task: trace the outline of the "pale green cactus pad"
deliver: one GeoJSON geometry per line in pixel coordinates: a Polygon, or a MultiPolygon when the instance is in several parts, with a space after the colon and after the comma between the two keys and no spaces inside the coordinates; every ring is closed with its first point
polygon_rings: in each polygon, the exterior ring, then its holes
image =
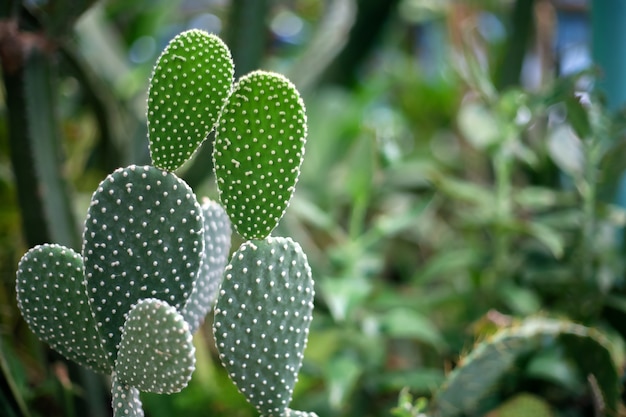
{"type": "Polygon", "coordinates": [[[18,306],[25,320],[36,335],[65,357],[98,372],[111,373],[112,363],[104,352],[96,328],[96,324],[89,307],[87,295],[83,280],[83,262],[81,256],[71,249],[59,245],[47,244],[32,248],[22,258],[18,266],[16,287],[18,306]]]}
{"type": "Polygon", "coordinates": [[[132,166],[117,170],[102,181],[92,198],[85,224],[83,254],[86,284],[92,310],[96,318],[106,351],[115,359],[126,314],[137,301],[144,298],[156,298],[164,300],[177,309],[182,309],[192,291],[200,266],[204,243],[202,210],[189,186],[173,174],[148,166],[132,166]]]}
{"type": "Polygon", "coordinates": [[[511,368],[519,357],[540,350],[551,344],[558,344],[566,354],[570,356],[583,375],[594,375],[597,381],[604,408],[602,415],[612,415],[616,413],[619,400],[619,377],[605,339],[596,330],[565,321],[542,318],[531,318],[509,328],[502,329],[488,339],[480,343],[465,357],[460,361],[460,365],[449,375],[446,382],[434,396],[427,414],[432,417],[452,417],[481,414],[478,409],[486,398],[511,368]]]}
{"type": "Polygon", "coordinates": [[[148,95],[148,105],[147,116],[150,151],[154,166],[170,171],[175,170],[188,160],[215,125],[221,110],[232,88],[234,70],[234,66],[229,49],[218,37],[196,29],[178,34],[169,44],[158,59],[151,80],[148,95]]]}
{"type": "Polygon", "coordinates": [[[144,417],[144,413],[140,397],[139,389],[128,385],[119,381],[117,375],[113,372],[112,379],[112,401],[113,417],[144,417]]]}
{"type": "Polygon", "coordinates": [[[246,242],[234,253],[225,271],[225,278],[220,289],[215,309],[214,334],[220,358],[236,386],[264,417],[286,417],[290,415],[303,415],[288,408],[302,360],[312,316],[314,289],[310,269],[305,255],[298,244],[289,238],[270,237],[265,240],[246,242]]]}
{"type": "Polygon", "coordinates": [[[182,390],[187,384],[195,367],[195,350],[188,324],[177,310],[164,301],[156,299],[141,299],[129,312],[123,331],[115,367],[115,372],[119,380],[142,391],[157,393],[173,393],[182,390]]]}
{"type": "Polygon", "coordinates": [[[306,139],[306,117],[304,104],[295,86],[282,75],[257,70],[241,78],[235,85],[233,92],[224,109],[217,128],[213,155],[215,172],[221,200],[237,232],[247,239],[264,239],[274,229],[285,212],[295,188],[304,154],[304,147],[306,139]]]}
{"type": "Polygon", "coordinates": [[[202,259],[202,264],[195,287],[182,312],[183,316],[188,323],[192,334],[200,327],[205,317],[212,307],[216,299],[218,290],[223,278],[224,269],[228,262],[231,239],[231,223],[222,206],[206,197],[202,203],[202,208],[204,220],[204,232],[205,248],[202,259]]]}

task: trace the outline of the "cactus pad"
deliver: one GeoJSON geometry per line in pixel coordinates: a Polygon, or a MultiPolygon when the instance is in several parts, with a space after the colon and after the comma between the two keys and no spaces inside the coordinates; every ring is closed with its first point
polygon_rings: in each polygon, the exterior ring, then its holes
{"type": "Polygon", "coordinates": [[[112,363],[105,355],[92,313],[89,308],[88,299],[83,280],[83,262],[81,256],[71,249],[59,245],[47,244],[32,248],[22,258],[18,266],[16,289],[19,309],[32,330],[38,337],[67,358],[98,372],[111,373],[112,363]]]}
{"type": "Polygon", "coordinates": [[[113,357],[117,351],[126,314],[137,301],[144,298],[156,298],[164,300],[177,309],[182,308],[193,289],[193,284],[199,271],[203,249],[203,222],[201,208],[189,186],[173,174],[151,167],[132,166],[117,170],[102,181],[92,198],[85,225],[83,253],[86,284],[92,310],[96,318],[105,349],[113,357]]]}
{"type": "Polygon", "coordinates": [[[182,315],[164,301],[156,299],[142,299],[130,311],[123,330],[117,359],[115,365],[115,371],[119,381],[137,388],[142,391],[157,393],[171,393],[178,392],[186,386],[195,367],[195,349],[193,345],[188,323],[184,321],[182,315]]]}
{"type": "Polygon", "coordinates": [[[121,382],[119,380],[116,373],[113,373],[112,380],[112,401],[113,417],[144,417],[144,413],[138,389],[121,382]]]}
{"type": "Polygon", "coordinates": [[[310,268],[305,255],[298,244],[291,239],[271,237],[265,240],[245,242],[234,254],[225,271],[225,278],[220,289],[215,309],[214,334],[220,358],[236,386],[264,417],[282,417],[302,415],[288,408],[292,393],[302,361],[312,315],[314,291],[310,268]]]}
{"type": "Polygon", "coordinates": [[[204,220],[204,233],[205,245],[200,272],[193,291],[181,313],[190,326],[190,330],[192,334],[200,327],[206,315],[212,307],[217,296],[217,292],[222,281],[224,269],[228,261],[231,239],[231,232],[230,221],[223,208],[217,202],[204,198],[202,205],[204,220]]]}
{"type": "Polygon", "coordinates": [[[215,171],[221,201],[230,217],[237,232],[247,239],[262,239],[268,236],[282,218],[295,188],[304,154],[304,146],[306,139],[306,117],[304,104],[294,85],[282,75],[257,70],[245,76],[236,83],[234,90],[225,107],[217,128],[213,154],[215,171]]]}
{"type": "Polygon", "coordinates": [[[228,48],[218,37],[199,30],[190,30],[177,35],[169,44],[159,58],[153,72],[148,94],[148,109],[147,114],[150,151],[154,165],[169,171],[175,170],[188,160],[215,125],[219,114],[232,88],[234,65],[228,48]]]}

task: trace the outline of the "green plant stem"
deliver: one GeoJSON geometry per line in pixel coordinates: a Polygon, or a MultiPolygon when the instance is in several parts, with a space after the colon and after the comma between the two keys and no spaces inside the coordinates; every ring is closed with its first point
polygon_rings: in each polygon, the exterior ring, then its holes
{"type": "Polygon", "coordinates": [[[266,26],[266,17],[270,9],[270,4],[269,0],[232,0],[231,11],[228,22],[227,42],[232,52],[232,56],[235,63],[235,75],[237,78],[259,67],[265,52],[268,38],[268,32],[266,26]]]}
{"type": "Polygon", "coordinates": [[[494,167],[496,183],[496,223],[494,229],[494,256],[493,271],[495,275],[494,279],[502,279],[509,275],[507,265],[509,258],[511,242],[509,230],[507,223],[510,221],[512,209],[511,201],[512,193],[512,181],[511,176],[512,160],[506,153],[505,145],[494,154],[494,167]]]}
{"type": "Polygon", "coordinates": [[[597,164],[595,140],[591,139],[583,141],[585,160],[583,176],[579,187],[583,203],[583,213],[581,237],[579,258],[580,264],[581,277],[584,282],[590,283],[594,280],[593,255],[593,249],[592,247],[593,237],[596,227],[596,211],[597,187],[597,173],[596,168],[597,164]]]}

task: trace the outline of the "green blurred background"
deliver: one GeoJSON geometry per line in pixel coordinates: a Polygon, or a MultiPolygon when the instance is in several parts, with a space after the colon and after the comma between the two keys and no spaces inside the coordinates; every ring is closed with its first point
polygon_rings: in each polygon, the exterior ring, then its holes
{"type": "MultiPolygon", "coordinates": [[[[275,234],[293,236],[307,252],[316,282],[314,321],[292,407],[317,412],[320,417],[410,415],[395,407],[407,394],[428,399],[476,342],[525,317],[557,317],[595,328],[606,336],[621,376],[626,332],[626,299],[623,230],[626,219],[620,180],[625,164],[622,64],[626,61],[626,9],[620,1],[479,0],[110,0],[106,1],[2,0],[0,7],[0,59],[4,88],[0,88],[0,329],[0,416],[109,416],[108,382],[58,357],[31,334],[16,308],[14,284],[18,260],[31,245],[54,241],[80,250],[80,231],[92,191],[107,174],[119,166],[150,163],[145,128],[146,94],[152,67],[168,40],[185,29],[196,28],[219,34],[233,51],[237,76],[258,68],[283,72],[300,88],[308,110],[309,133],[302,175],[291,206],[275,234]]],[[[591,416],[598,407],[593,384],[557,343],[546,343],[540,351],[522,358],[472,415],[513,416],[506,404],[531,398],[536,406],[532,415],[591,416]]],[[[142,395],[147,416],[255,416],[217,361],[209,318],[195,339],[198,365],[190,386],[178,395],[142,395]]],[[[178,172],[200,196],[216,197],[209,139],[195,157],[178,172]]]]}

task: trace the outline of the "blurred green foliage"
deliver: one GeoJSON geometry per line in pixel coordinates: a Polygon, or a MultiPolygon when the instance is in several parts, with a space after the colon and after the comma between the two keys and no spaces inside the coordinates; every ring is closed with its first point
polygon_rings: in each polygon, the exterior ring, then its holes
{"type": "MultiPolygon", "coordinates": [[[[590,71],[557,77],[552,46],[556,2],[398,0],[378,9],[368,0],[281,0],[257,2],[257,13],[242,13],[249,2],[236,0],[135,1],[78,2],[66,10],[70,1],[10,1],[0,7],[0,58],[4,87],[0,94],[0,366],[0,414],[11,416],[101,416],[108,412],[106,381],[72,368],[35,340],[19,317],[15,303],[15,269],[20,256],[33,244],[73,239],[67,223],[83,217],[91,191],[105,175],[118,166],[146,163],[145,91],[155,57],[170,38],[191,26],[224,34],[242,68],[276,69],[302,82],[309,120],[309,139],[298,191],[276,234],[293,236],[307,252],[317,287],[313,325],[293,405],[326,416],[425,416],[429,401],[475,345],[524,318],[541,317],[572,321],[603,334],[617,370],[623,370],[626,304],[623,233],[626,212],[614,203],[625,163],[625,115],[605,112],[601,97],[588,89],[597,73],[590,71]],[[47,88],[29,88],[27,78],[42,81],[47,88]],[[43,152],[37,141],[45,141],[51,150],[43,152]],[[14,50],[25,51],[23,59],[15,59],[14,50]],[[28,64],[43,58],[45,65],[28,64]]],[[[501,374],[481,409],[490,416],[528,415],[585,416],[603,412],[598,376],[572,357],[568,338],[556,337],[519,357],[501,374]]],[[[151,417],[225,415],[248,417],[256,414],[229,381],[216,356],[208,322],[195,339],[198,367],[188,388],[175,396],[142,396],[147,414],[151,417]]],[[[209,142],[180,173],[199,194],[214,194],[209,142]]],[[[611,368],[596,371],[609,376],[611,368]]]]}

